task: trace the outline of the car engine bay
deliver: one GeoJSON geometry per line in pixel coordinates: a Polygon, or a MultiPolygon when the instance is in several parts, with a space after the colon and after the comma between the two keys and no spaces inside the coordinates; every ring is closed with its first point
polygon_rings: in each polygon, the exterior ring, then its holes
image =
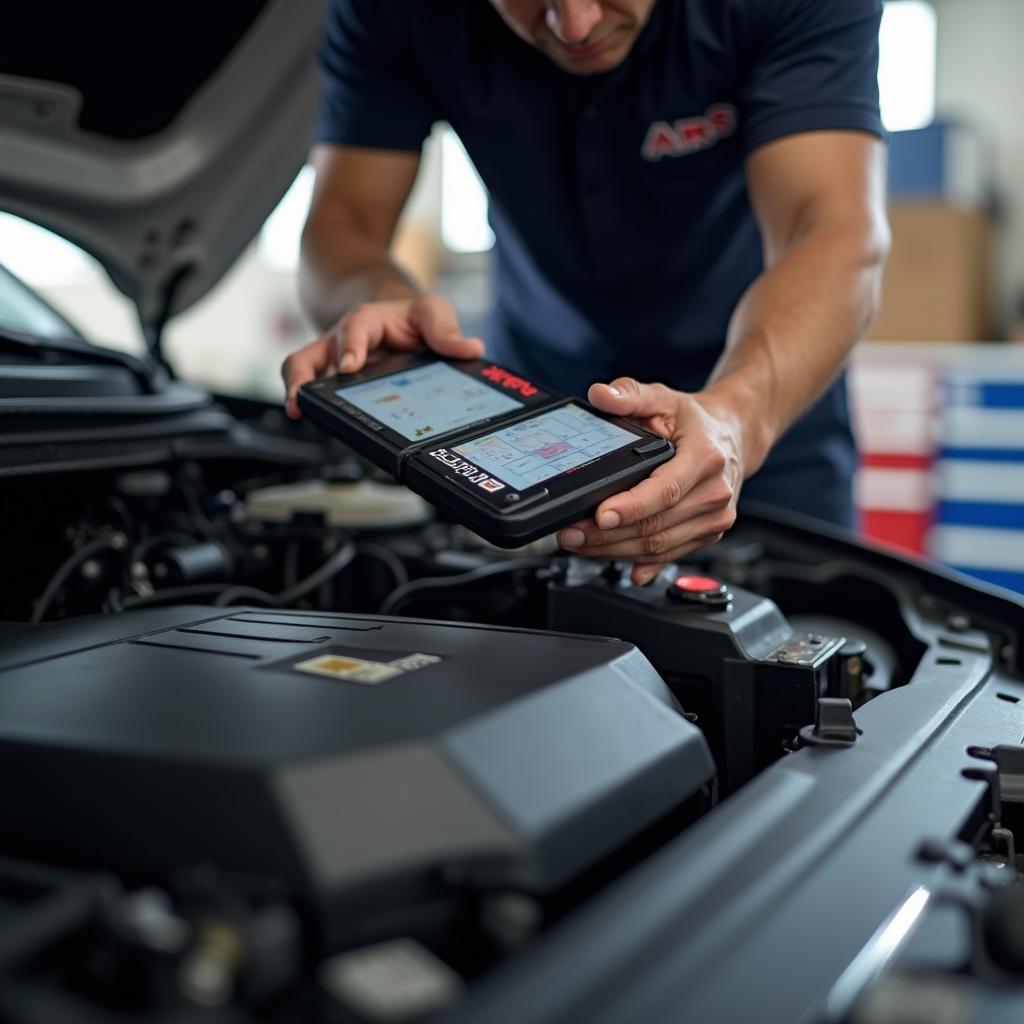
{"type": "Polygon", "coordinates": [[[1022,609],[1011,596],[862,545],[846,535],[764,510],[747,510],[727,539],[638,589],[619,566],[571,558],[544,541],[509,555],[451,525],[340,446],[262,402],[212,398],[119,358],[106,360],[11,339],[2,405],[9,424],[1,460],[7,584],[0,595],[0,852],[0,1019],[23,1021],[524,1021],[718,1020],[925,1021],[939,995],[963,1010],[957,1020],[1017,1019],[1024,1002],[1021,884],[1024,793],[1022,609]]]}
{"type": "Polygon", "coordinates": [[[1024,600],[961,574],[877,548],[813,520],[746,505],[725,539],[637,588],[624,567],[561,553],[551,538],[504,552],[454,523],[306,421],[292,422],[270,402],[213,394],[176,377],[161,348],[168,323],[209,296],[249,248],[308,160],[325,3],[254,0],[245,4],[109,7],[27,8],[5,26],[6,62],[0,85],[0,207],[77,245],[101,266],[139,324],[136,356],[94,344],[3,265],[0,272],[0,1024],[662,1024],[999,1024],[1024,1019],[1024,600]]]}

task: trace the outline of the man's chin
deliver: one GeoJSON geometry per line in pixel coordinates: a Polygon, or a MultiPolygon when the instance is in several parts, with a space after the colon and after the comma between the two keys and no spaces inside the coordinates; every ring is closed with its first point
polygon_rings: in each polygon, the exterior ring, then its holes
{"type": "Polygon", "coordinates": [[[624,53],[611,60],[604,56],[586,60],[582,59],[569,61],[563,59],[553,58],[553,62],[563,70],[571,74],[582,76],[601,74],[612,71],[623,63],[628,53],[624,53]]]}
{"type": "Polygon", "coordinates": [[[583,54],[575,55],[561,47],[542,47],[547,56],[564,71],[577,75],[594,75],[611,71],[623,63],[631,50],[633,39],[627,41],[617,41],[593,54],[583,54]]]}

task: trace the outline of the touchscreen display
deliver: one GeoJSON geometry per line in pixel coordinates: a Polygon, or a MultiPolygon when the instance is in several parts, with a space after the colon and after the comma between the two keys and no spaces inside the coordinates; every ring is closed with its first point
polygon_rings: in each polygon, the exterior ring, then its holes
{"type": "Polygon", "coordinates": [[[568,405],[452,447],[452,451],[517,490],[524,490],[637,441],[636,435],[575,405],[568,405]]]}
{"type": "Polygon", "coordinates": [[[496,416],[522,409],[524,404],[442,363],[431,363],[413,369],[337,390],[336,394],[360,410],[406,438],[414,441],[442,434],[496,416]]]}

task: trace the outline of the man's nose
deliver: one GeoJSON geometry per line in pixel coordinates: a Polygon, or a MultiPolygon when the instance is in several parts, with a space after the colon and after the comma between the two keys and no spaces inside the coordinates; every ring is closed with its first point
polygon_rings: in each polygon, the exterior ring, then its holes
{"type": "Polygon", "coordinates": [[[602,17],[602,10],[600,0],[552,0],[548,7],[547,20],[548,27],[559,40],[569,46],[576,46],[585,42],[592,31],[599,23],[602,17]]]}

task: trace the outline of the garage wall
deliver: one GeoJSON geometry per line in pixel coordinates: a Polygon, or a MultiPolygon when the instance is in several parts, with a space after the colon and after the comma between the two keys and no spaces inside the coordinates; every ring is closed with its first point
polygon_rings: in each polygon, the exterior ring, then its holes
{"type": "Polygon", "coordinates": [[[995,145],[995,179],[1005,205],[1007,220],[1000,243],[997,281],[1000,315],[1006,323],[1024,292],[1024,59],[1021,52],[1024,41],[1024,0],[934,0],[938,15],[937,110],[940,116],[958,116],[970,121],[995,145]]]}

